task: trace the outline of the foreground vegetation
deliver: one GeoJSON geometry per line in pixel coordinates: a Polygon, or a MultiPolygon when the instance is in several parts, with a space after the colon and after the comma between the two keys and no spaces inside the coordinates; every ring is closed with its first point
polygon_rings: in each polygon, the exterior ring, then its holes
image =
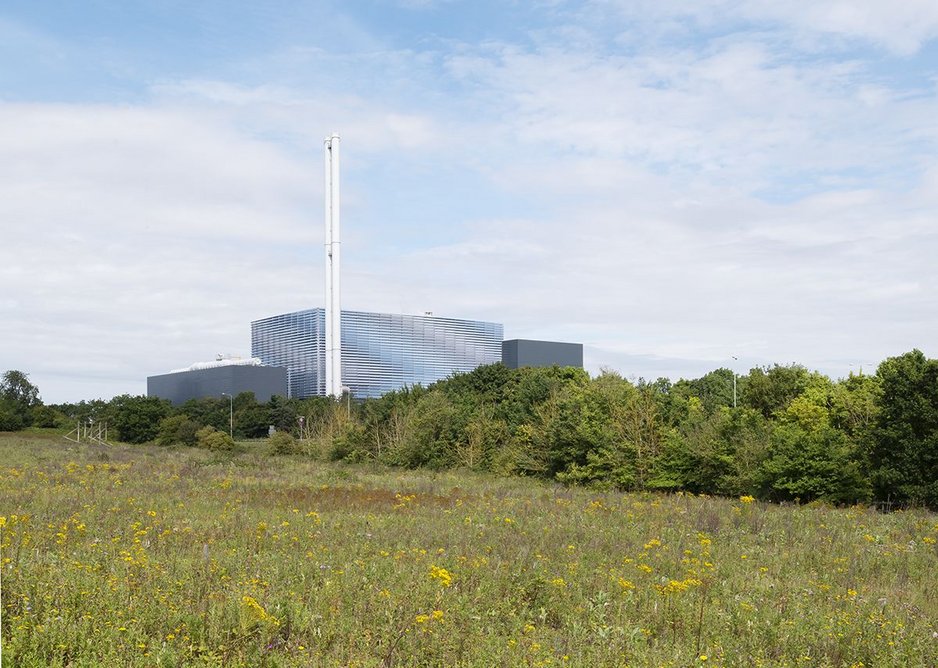
{"type": "Polygon", "coordinates": [[[407,388],[368,400],[313,398],[300,400],[277,397],[259,404],[250,392],[231,398],[200,398],[175,407],[156,397],[119,396],[114,398],[46,407],[24,373],[10,370],[0,381],[0,430],[14,430],[29,425],[87,430],[108,425],[108,438],[125,442],[197,445],[223,450],[233,447],[229,429],[237,439],[266,436],[271,425],[279,431],[276,453],[328,454],[329,459],[441,470],[458,468],[559,481],[568,484],[623,491],[681,491],[733,497],[752,496],[760,500],[806,502],[817,500],[843,505],[874,502],[884,509],[924,505],[938,511],[938,362],[916,350],[884,361],[874,375],[854,374],[836,381],[797,365],[756,368],[737,378],[730,369],[718,369],[694,380],[629,381],[610,371],[591,378],[581,368],[509,368],[496,364],[453,376],[428,387],[407,388]]]}
{"type": "Polygon", "coordinates": [[[70,444],[59,436],[0,435],[0,497],[3,658],[13,666],[187,665],[356,666],[922,666],[938,664],[938,592],[933,585],[938,559],[938,515],[912,510],[885,514],[863,507],[789,506],[685,494],[625,494],[464,471],[434,472],[321,462],[306,455],[271,457],[267,442],[241,443],[229,452],[177,447],[70,444]]]}

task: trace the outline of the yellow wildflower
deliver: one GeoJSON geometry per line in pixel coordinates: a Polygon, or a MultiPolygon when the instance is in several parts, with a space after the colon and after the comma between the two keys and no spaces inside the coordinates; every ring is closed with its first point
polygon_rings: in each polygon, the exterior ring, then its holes
{"type": "Polygon", "coordinates": [[[241,598],[240,615],[240,620],[242,629],[247,630],[258,624],[277,627],[280,624],[276,617],[269,614],[253,597],[245,595],[241,598]]]}
{"type": "Polygon", "coordinates": [[[441,586],[448,587],[452,586],[453,574],[444,568],[435,566],[432,566],[430,572],[430,577],[439,580],[441,586]]]}

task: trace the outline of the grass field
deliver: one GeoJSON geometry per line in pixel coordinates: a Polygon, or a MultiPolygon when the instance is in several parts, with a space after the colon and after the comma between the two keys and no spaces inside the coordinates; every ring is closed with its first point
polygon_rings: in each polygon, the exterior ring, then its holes
{"type": "Polygon", "coordinates": [[[2,526],[2,629],[4,666],[167,666],[172,665],[377,666],[938,666],[938,515],[915,511],[884,515],[865,508],[777,507],[740,499],[615,494],[464,473],[409,472],[266,455],[265,444],[245,444],[235,455],[217,455],[203,450],[69,444],[60,437],[0,435],[0,522],[2,526]]]}

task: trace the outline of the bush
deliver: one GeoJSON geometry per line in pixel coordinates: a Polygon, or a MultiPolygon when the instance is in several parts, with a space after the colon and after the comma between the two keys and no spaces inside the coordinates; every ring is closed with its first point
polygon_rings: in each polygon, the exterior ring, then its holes
{"type": "Polygon", "coordinates": [[[284,455],[295,454],[300,451],[299,442],[288,432],[279,430],[269,437],[269,442],[271,446],[271,452],[275,455],[284,455]]]}
{"type": "Polygon", "coordinates": [[[207,426],[200,429],[196,432],[197,442],[200,447],[215,451],[230,451],[234,449],[234,442],[228,433],[222,432],[217,430],[211,426],[207,426]]]}
{"type": "Polygon", "coordinates": [[[339,427],[332,440],[332,445],[329,451],[329,458],[334,461],[342,460],[354,463],[359,463],[371,459],[367,430],[361,425],[354,423],[347,423],[339,427]]]}
{"type": "Polygon", "coordinates": [[[199,427],[197,423],[192,420],[186,415],[177,415],[161,419],[157,441],[161,445],[170,445],[178,443],[186,445],[193,446],[197,444],[199,427]]]}
{"type": "Polygon", "coordinates": [[[0,400],[0,431],[18,431],[24,429],[28,424],[25,412],[21,410],[11,402],[0,400]]]}
{"type": "Polygon", "coordinates": [[[56,410],[48,406],[42,405],[32,406],[32,425],[36,427],[45,428],[60,428],[66,426],[69,422],[63,414],[56,410]]]}

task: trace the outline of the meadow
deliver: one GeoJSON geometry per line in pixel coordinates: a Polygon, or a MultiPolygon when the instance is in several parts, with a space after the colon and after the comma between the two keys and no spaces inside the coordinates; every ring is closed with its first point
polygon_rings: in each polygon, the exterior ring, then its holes
{"type": "Polygon", "coordinates": [[[54,434],[0,434],[0,541],[3,660],[9,666],[871,666],[938,666],[938,516],[918,509],[884,514],[866,507],[786,506],[686,494],[624,494],[459,471],[433,472],[327,462],[300,456],[271,456],[265,442],[245,442],[232,454],[185,447],[75,445],[54,434]]]}

